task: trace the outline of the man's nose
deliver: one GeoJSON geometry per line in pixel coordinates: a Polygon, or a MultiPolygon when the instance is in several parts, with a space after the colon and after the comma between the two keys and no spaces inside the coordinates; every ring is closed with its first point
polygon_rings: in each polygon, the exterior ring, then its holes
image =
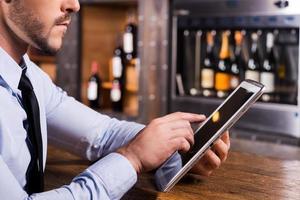
{"type": "Polygon", "coordinates": [[[80,8],[79,0],[64,0],[63,6],[62,7],[62,11],[65,12],[70,13],[77,12],[81,9],[80,8]]]}

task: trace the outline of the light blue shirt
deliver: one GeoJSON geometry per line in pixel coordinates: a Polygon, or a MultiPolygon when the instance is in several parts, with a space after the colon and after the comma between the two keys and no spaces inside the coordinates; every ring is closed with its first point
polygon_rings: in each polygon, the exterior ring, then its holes
{"type": "Polygon", "coordinates": [[[18,88],[22,70],[18,64],[0,47],[0,181],[0,198],[4,200],[27,199],[71,200],[88,199],[119,199],[136,183],[137,177],[136,172],[128,160],[118,153],[113,153],[116,149],[130,141],[145,126],[134,122],[119,121],[98,113],[80,103],[53,84],[49,77],[38,67],[34,63],[30,61],[27,55],[23,57],[27,66],[27,70],[26,74],[30,79],[39,103],[41,131],[43,143],[44,165],[45,166],[47,151],[47,142],[51,143],[90,160],[94,160],[101,158],[91,166],[74,178],[70,184],[59,188],[41,193],[34,194],[29,197],[23,188],[26,183],[25,175],[30,159],[30,154],[25,141],[27,134],[23,126],[24,122],[27,118],[26,114],[22,107],[21,92],[18,88]]]}

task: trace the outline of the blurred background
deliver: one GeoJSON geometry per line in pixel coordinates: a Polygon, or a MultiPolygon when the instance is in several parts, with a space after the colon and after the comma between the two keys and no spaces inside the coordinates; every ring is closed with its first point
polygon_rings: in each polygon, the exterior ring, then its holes
{"type": "Polygon", "coordinates": [[[176,111],[185,111],[209,115],[243,79],[253,79],[266,85],[266,90],[262,97],[232,129],[232,150],[248,152],[287,159],[300,159],[299,148],[300,143],[299,51],[300,1],[295,0],[103,0],[81,0],[81,11],[73,17],[72,23],[65,38],[63,49],[55,56],[48,55],[35,49],[29,49],[30,58],[49,74],[53,81],[78,100],[99,112],[121,119],[146,123],[155,118],[176,111]]]}

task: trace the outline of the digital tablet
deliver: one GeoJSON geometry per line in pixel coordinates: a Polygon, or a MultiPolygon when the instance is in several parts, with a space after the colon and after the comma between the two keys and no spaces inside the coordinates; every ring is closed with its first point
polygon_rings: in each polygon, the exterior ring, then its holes
{"type": "Polygon", "coordinates": [[[167,192],[191,169],[204,154],[224,132],[232,127],[232,126],[249,108],[262,94],[264,89],[263,85],[257,82],[250,80],[245,80],[235,89],[213,113],[196,129],[194,139],[194,144],[187,153],[182,153],[176,152],[155,172],[157,188],[161,191],[167,192]]]}

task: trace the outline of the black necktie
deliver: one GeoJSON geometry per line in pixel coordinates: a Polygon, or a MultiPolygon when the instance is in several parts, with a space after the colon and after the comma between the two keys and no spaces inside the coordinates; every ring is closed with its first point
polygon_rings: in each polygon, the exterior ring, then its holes
{"type": "Polygon", "coordinates": [[[18,88],[21,90],[22,96],[22,100],[24,109],[27,115],[28,125],[28,131],[27,129],[28,136],[27,141],[28,147],[30,151],[31,156],[31,160],[28,168],[26,174],[26,178],[27,182],[24,189],[26,190],[28,194],[42,192],[44,188],[43,160],[42,138],[41,137],[40,121],[39,108],[37,99],[34,93],[32,85],[30,81],[26,75],[25,76],[26,70],[26,66],[23,70],[22,74],[18,88]]]}

